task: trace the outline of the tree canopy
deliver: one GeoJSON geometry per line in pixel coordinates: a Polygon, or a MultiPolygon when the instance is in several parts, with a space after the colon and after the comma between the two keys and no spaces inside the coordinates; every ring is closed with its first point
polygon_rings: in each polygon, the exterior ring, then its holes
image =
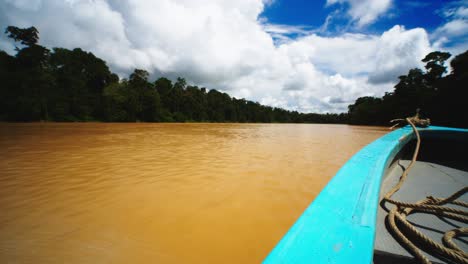
{"type": "Polygon", "coordinates": [[[112,73],[104,61],[93,54],[78,48],[71,50],[63,48],[54,48],[50,50],[38,44],[40,32],[34,27],[24,29],[10,26],[4,31],[11,39],[24,45],[14,57],[0,50],[0,82],[3,84],[0,89],[0,121],[70,121],[145,122],[297,122],[346,123],[346,114],[305,114],[267,106],[243,99],[237,99],[217,90],[189,85],[184,78],[179,77],[174,82],[164,77],[151,82],[149,73],[143,69],[136,69],[125,79],[120,80],[116,74],[112,73]]]}
{"type": "Polygon", "coordinates": [[[468,89],[468,51],[456,56],[451,62],[451,70],[448,74],[446,63],[451,55],[445,52],[431,52],[422,61],[426,63],[425,70],[412,69],[405,75],[401,76],[393,91],[385,94],[382,98],[372,97],[361,97],[348,107],[348,113],[331,114],[302,113],[264,105],[251,101],[232,97],[218,90],[190,85],[182,76],[173,81],[163,76],[154,81],[150,80],[150,75],[145,69],[136,69],[125,79],[121,79],[109,69],[105,61],[79,48],[71,50],[63,48],[54,48],[50,50],[38,44],[39,32],[35,27],[23,28],[8,26],[5,31],[8,37],[22,45],[13,57],[0,49],[0,121],[93,121],[118,122],[239,122],[324,123],[345,123],[367,125],[388,125],[389,120],[413,115],[418,108],[436,124],[463,127],[468,127],[468,120],[465,107],[468,89]]]}
{"type": "Polygon", "coordinates": [[[468,127],[468,115],[466,115],[466,106],[468,95],[468,51],[458,55],[451,61],[451,72],[444,76],[447,71],[446,61],[451,57],[451,53],[435,51],[428,54],[422,61],[426,63],[425,67],[426,71],[417,68],[409,70],[408,74],[399,77],[400,81],[396,84],[393,92],[385,94],[384,98],[362,97],[357,99],[355,103],[349,106],[349,120],[351,124],[361,124],[388,125],[389,120],[411,116],[415,114],[416,109],[421,109],[422,114],[430,118],[433,124],[458,127],[468,127]]]}
{"type": "Polygon", "coordinates": [[[36,44],[38,42],[39,38],[39,33],[37,29],[35,27],[25,28],[24,29],[13,26],[8,26],[5,31],[8,35],[8,37],[13,39],[14,41],[19,42],[23,45],[31,46],[36,44]]]}

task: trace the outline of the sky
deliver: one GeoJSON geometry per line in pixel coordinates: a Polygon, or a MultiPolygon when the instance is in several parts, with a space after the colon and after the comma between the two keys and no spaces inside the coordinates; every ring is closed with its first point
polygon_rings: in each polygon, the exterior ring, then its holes
{"type": "MultiPolygon", "coordinates": [[[[40,31],[40,44],[47,47],[81,48],[90,51],[107,62],[110,68],[124,78],[136,68],[148,70],[152,79],[164,76],[174,79],[178,76],[184,77],[189,84],[220,90],[238,98],[244,98],[264,104],[302,112],[335,113],[347,111],[347,106],[362,96],[380,96],[393,90],[399,76],[407,73],[409,69],[416,67],[423,68],[422,60],[429,52],[437,50],[447,51],[455,55],[468,50],[468,0],[444,1],[386,0],[163,0],[0,0],[0,28],[10,25],[24,27],[35,26],[40,31]]],[[[0,48],[14,55],[14,44],[3,34],[0,38],[0,48]]]]}

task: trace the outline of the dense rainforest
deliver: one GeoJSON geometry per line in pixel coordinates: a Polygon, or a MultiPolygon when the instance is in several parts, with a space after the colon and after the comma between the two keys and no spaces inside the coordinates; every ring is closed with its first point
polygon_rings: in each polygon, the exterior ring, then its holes
{"type": "Polygon", "coordinates": [[[263,105],[248,100],[235,98],[214,89],[210,90],[190,85],[182,77],[173,82],[163,76],[151,83],[147,70],[135,69],[127,79],[121,79],[108,68],[106,62],[90,53],[77,48],[72,50],[61,48],[48,49],[38,44],[39,32],[35,27],[23,28],[8,26],[5,32],[7,36],[20,44],[21,48],[17,47],[15,57],[0,49],[0,121],[64,121],[147,122],[249,122],[310,123],[344,123],[374,125],[387,125],[390,119],[413,115],[416,108],[421,108],[423,114],[430,117],[434,124],[464,127],[468,127],[467,119],[463,105],[467,97],[467,79],[468,51],[451,60],[451,73],[446,75],[445,63],[451,54],[440,52],[432,52],[422,61],[427,63],[425,72],[419,69],[411,69],[407,75],[399,77],[400,81],[395,87],[394,92],[385,94],[384,98],[368,97],[358,98],[354,104],[350,105],[348,113],[329,114],[302,113],[263,105]]]}
{"type": "Polygon", "coordinates": [[[111,72],[103,60],[78,48],[71,50],[54,47],[52,51],[38,44],[39,34],[36,28],[20,28],[9,26],[5,32],[8,37],[21,44],[22,48],[17,48],[16,56],[11,56],[4,51],[0,51],[0,121],[65,121],[150,122],[244,122],[343,123],[347,121],[346,114],[306,114],[262,105],[256,102],[231,97],[227,94],[216,90],[187,85],[185,79],[179,78],[174,82],[166,78],[162,77],[153,82],[149,82],[149,72],[136,68],[127,79],[119,80],[118,76],[111,72]]]}
{"type": "Polygon", "coordinates": [[[362,97],[357,99],[354,104],[350,105],[348,113],[349,123],[354,124],[377,125],[389,125],[389,120],[411,116],[415,115],[416,109],[420,109],[422,115],[431,119],[431,124],[437,125],[468,128],[468,51],[458,55],[450,61],[451,70],[449,74],[445,63],[451,56],[449,53],[436,51],[429,54],[421,61],[425,63],[425,71],[416,68],[409,70],[408,74],[399,77],[399,81],[395,86],[393,92],[386,93],[382,98],[372,97],[362,97]]]}

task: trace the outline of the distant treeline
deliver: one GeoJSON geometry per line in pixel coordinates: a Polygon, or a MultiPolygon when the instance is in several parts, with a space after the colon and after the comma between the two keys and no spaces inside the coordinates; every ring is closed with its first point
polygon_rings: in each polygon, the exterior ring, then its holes
{"type": "Polygon", "coordinates": [[[243,99],[237,99],[218,91],[188,85],[183,78],[178,78],[175,82],[163,77],[150,83],[148,71],[135,69],[128,79],[119,80],[118,76],[111,72],[103,60],[78,48],[71,50],[56,47],[51,51],[42,46],[38,45],[39,33],[34,27],[24,29],[11,26],[4,31],[9,37],[23,45],[21,49],[17,48],[17,53],[14,57],[0,50],[0,121],[97,121],[120,122],[248,122],[347,123],[347,114],[306,114],[263,105],[243,99]]]}
{"type": "Polygon", "coordinates": [[[349,107],[349,113],[335,114],[302,113],[263,105],[243,99],[237,99],[219,91],[188,85],[183,78],[178,78],[175,82],[163,77],[150,83],[148,71],[137,69],[126,79],[119,80],[118,76],[110,71],[105,62],[91,53],[78,49],[53,48],[52,51],[38,44],[39,34],[36,28],[18,28],[10,25],[5,32],[8,37],[21,44],[23,48],[17,48],[17,53],[14,57],[0,50],[0,121],[64,121],[147,122],[249,122],[310,123],[344,123],[374,125],[387,125],[390,119],[413,115],[417,108],[432,119],[434,124],[464,127],[468,126],[466,111],[467,93],[467,76],[468,52],[463,53],[451,61],[452,71],[449,75],[443,76],[446,71],[444,64],[451,54],[440,52],[430,53],[423,61],[427,63],[425,72],[413,68],[406,76],[401,76],[394,92],[388,93],[382,98],[362,97],[349,107]]]}
{"type": "Polygon", "coordinates": [[[450,53],[436,51],[427,55],[422,61],[426,63],[424,71],[416,68],[409,70],[408,74],[399,77],[400,81],[395,87],[394,92],[386,93],[382,98],[372,97],[362,97],[357,99],[356,102],[348,107],[349,123],[354,124],[377,125],[389,125],[389,120],[413,116],[418,108],[425,117],[430,118],[432,124],[437,125],[459,127],[468,127],[468,51],[458,55],[450,62],[451,70],[450,74],[444,75],[448,70],[444,63],[451,57],[450,53]]]}

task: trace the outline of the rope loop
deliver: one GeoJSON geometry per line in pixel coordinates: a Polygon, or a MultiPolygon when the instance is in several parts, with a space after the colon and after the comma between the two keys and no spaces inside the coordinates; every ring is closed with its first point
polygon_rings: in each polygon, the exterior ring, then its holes
{"type": "MultiPolygon", "coordinates": [[[[441,198],[429,196],[425,199],[412,203],[393,200],[392,197],[401,187],[406,179],[410,170],[416,162],[420,147],[421,139],[418,130],[415,126],[425,127],[429,126],[431,120],[419,118],[419,108],[415,116],[402,119],[395,119],[390,122],[405,121],[412,127],[413,132],[416,136],[417,141],[411,162],[404,171],[397,184],[389,191],[384,196],[383,201],[393,204],[394,206],[389,212],[387,218],[389,225],[391,231],[410,252],[416,259],[425,264],[430,264],[431,262],[423,252],[415,243],[425,244],[426,252],[432,254],[436,253],[438,257],[459,263],[468,264],[468,254],[453,242],[453,238],[464,236],[468,236],[468,227],[463,227],[445,232],[442,240],[443,244],[438,243],[433,240],[418,230],[412,223],[407,220],[407,216],[413,213],[418,212],[430,213],[438,217],[445,217],[468,223],[468,211],[453,208],[443,205],[448,204],[453,204],[464,207],[468,207],[468,203],[456,200],[468,191],[468,187],[465,187],[446,198],[441,198]],[[404,228],[407,234],[404,233],[397,224],[398,221],[404,228]],[[408,237],[418,240],[415,242],[408,237]]],[[[398,125],[397,122],[392,128],[398,125]]]]}

